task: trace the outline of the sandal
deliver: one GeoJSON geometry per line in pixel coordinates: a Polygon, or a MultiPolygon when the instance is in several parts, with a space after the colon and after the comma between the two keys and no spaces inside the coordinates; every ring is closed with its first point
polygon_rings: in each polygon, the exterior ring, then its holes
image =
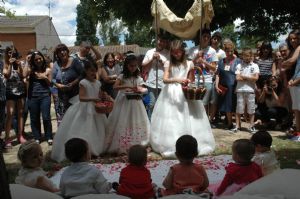
{"type": "Polygon", "coordinates": [[[4,148],[6,149],[10,149],[14,146],[12,146],[12,141],[10,140],[6,140],[5,143],[4,148]]]}
{"type": "Polygon", "coordinates": [[[21,134],[18,138],[19,143],[22,144],[26,142],[27,141],[21,134]]]}

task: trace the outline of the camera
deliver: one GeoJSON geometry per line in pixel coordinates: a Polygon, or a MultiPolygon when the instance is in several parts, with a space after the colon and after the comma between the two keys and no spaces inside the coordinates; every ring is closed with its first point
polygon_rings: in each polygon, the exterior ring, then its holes
{"type": "Polygon", "coordinates": [[[19,59],[17,58],[19,58],[19,54],[17,52],[13,52],[11,56],[11,58],[19,59]]]}

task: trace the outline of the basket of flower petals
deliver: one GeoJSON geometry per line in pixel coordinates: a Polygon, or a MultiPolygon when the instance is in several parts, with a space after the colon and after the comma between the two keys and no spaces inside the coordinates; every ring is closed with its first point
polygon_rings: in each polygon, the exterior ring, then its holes
{"type": "Polygon", "coordinates": [[[202,71],[199,67],[195,67],[195,69],[191,69],[189,72],[188,76],[191,81],[186,81],[182,83],[182,88],[184,95],[187,100],[202,100],[206,92],[206,88],[203,86],[204,84],[204,77],[202,73],[202,71]],[[201,86],[199,82],[196,85],[195,80],[195,71],[197,71],[199,75],[198,78],[199,79],[201,74],[203,82],[203,83],[201,86]]]}
{"type": "Polygon", "coordinates": [[[114,105],[113,101],[106,100],[102,100],[102,101],[95,102],[95,109],[97,113],[100,113],[107,114],[111,112],[113,108],[113,103],[114,105]]]}

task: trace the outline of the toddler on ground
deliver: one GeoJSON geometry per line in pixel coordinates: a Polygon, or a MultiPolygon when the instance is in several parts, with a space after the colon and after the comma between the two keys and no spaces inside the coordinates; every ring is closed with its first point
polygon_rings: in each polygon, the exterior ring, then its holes
{"type": "Polygon", "coordinates": [[[263,175],[267,175],[280,168],[279,162],[277,160],[276,156],[274,152],[271,148],[272,142],[272,138],[270,134],[266,131],[259,131],[252,135],[251,140],[253,142],[255,146],[255,154],[253,158],[253,161],[258,164],[261,168],[263,173],[263,175]]]}
{"type": "Polygon", "coordinates": [[[63,196],[68,198],[71,197],[88,194],[107,193],[111,190],[111,183],[107,182],[101,171],[95,167],[91,165],[89,165],[89,161],[91,157],[91,154],[88,143],[84,140],[80,138],[72,138],[66,142],[65,147],[65,154],[68,160],[70,160],[72,163],[63,173],[61,177],[60,184],[61,193],[63,196]]]}
{"type": "Polygon", "coordinates": [[[21,161],[22,167],[19,171],[15,181],[18,184],[22,184],[31,187],[41,189],[52,192],[58,192],[59,190],[50,180],[47,176],[45,171],[41,168],[41,166],[43,162],[43,154],[41,146],[33,140],[23,143],[20,147],[18,153],[18,159],[21,161]]]}

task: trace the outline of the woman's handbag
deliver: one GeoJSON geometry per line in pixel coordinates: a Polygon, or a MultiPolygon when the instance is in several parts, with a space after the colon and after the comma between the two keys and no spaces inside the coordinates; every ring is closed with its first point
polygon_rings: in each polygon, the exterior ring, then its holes
{"type": "Polygon", "coordinates": [[[228,89],[227,87],[222,85],[223,84],[219,84],[218,87],[221,91],[219,94],[223,96],[227,93],[228,89]]]}
{"type": "Polygon", "coordinates": [[[6,95],[9,96],[20,96],[25,94],[26,93],[26,89],[25,84],[22,80],[16,79],[8,79],[6,83],[6,95]]]}

